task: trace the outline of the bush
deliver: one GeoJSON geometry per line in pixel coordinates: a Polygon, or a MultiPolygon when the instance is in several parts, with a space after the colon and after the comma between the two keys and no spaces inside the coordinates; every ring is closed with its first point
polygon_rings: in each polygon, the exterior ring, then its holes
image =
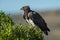
{"type": "Polygon", "coordinates": [[[41,30],[39,28],[35,28],[31,26],[27,27],[29,26],[24,26],[20,24],[18,26],[14,26],[14,24],[11,18],[7,15],[5,15],[3,11],[0,11],[0,40],[43,40],[43,38],[41,30]]]}

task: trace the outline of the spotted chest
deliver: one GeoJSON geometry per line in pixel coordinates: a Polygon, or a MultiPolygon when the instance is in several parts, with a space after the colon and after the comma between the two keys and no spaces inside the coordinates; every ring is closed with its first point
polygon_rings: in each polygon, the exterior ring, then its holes
{"type": "Polygon", "coordinates": [[[28,20],[27,18],[26,20],[29,24],[30,25],[35,26],[34,22],[30,19],[28,20]]]}

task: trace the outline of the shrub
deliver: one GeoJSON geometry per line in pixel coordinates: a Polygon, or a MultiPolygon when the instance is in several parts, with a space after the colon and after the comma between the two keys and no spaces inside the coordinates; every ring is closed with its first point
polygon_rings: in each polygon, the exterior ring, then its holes
{"type": "Polygon", "coordinates": [[[39,28],[35,28],[31,26],[27,27],[29,26],[24,26],[20,24],[18,26],[14,26],[14,24],[11,18],[7,15],[5,15],[3,11],[0,11],[0,40],[43,40],[43,38],[41,30],[39,28]]]}

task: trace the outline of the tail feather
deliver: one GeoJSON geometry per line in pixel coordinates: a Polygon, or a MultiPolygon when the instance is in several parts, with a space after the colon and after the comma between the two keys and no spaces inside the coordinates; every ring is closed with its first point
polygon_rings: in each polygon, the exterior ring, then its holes
{"type": "Polygon", "coordinates": [[[47,29],[50,33],[50,29],[48,28],[47,29]]]}
{"type": "Polygon", "coordinates": [[[43,32],[45,33],[43,34],[48,35],[48,32],[46,31],[43,32]]]}

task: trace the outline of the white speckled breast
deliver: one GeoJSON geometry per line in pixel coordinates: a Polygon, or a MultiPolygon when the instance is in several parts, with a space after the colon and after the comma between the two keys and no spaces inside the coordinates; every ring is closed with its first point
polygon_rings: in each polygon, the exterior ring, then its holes
{"type": "Polygon", "coordinates": [[[28,20],[27,18],[26,20],[29,24],[30,25],[35,26],[34,22],[30,19],[28,20]]]}

